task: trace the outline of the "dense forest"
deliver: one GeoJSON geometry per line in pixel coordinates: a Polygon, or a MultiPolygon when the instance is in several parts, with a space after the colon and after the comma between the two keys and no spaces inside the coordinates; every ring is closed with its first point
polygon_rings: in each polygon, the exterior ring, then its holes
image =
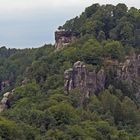
{"type": "Polygon", "coordinates": [[[0,47],[0,92],[1,98],[5,92],[10,91],[14,88],[14,94],[9,99],[11,106],[0,113],[0,140],[140,140],[140,99],[136,97],[137,87],[140,81],[140,77],[133,79],[137,84],[129,84],[129,81],[125,80],[115,80],[116,67],[106,69],[107,79],[105,85],[105,89],[97,92],[89,98],[85,99],[82,105],[80,99],[81,94],[78,88],[72,89],[69,95],[64,95],[64,71],[72,67],[75,62],[80,61],[84,62],[90,70],[94,69],[98,72],[100,68],[104,69],[108,65],[112,65],[113,62],[123,63],[127,57],[140,54],[140,10],[133,7],[129,9],[125,4],[111,5],[104,5],[94,4],[91,6],[86,8],[84,12],[79,16],[67,21],[63,26],[63,29],[70,30],[78,36],[77,42],[72,43],[60,50],[55,51],[55,45],[45,45],[39,48],[33,49],[8,49],[5,47],[0,47]],[[10,84],[2,86],[3,81],[8,81],[10,84]],[[26,79],[26,83],[23,86],[22,84],[26,79]]]}

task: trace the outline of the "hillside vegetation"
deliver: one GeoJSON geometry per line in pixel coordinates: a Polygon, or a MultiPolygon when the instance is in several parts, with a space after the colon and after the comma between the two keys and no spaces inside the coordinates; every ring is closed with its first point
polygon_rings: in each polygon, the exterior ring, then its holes
{"type": "Polygon", "coordinates": [[[94,4],[86,9],[80,16],[66,22],[63,26],[66,30],[71,30],[80,36],[77,41],[69,45],[62,50],[56,51],[54,45],[45,45],[42,47],[35,49],[7,49],[4,47],[0,47],[0,82],[7,80],[11,81],[11,85],[5,88],[1,93],[2,94],[15,88],[13,96],[11,96],[10,101],[11,107],[0,113],[0,139],[3,140],[140,140],[140,101],[134,96],[136,87],[129,85],[126,80],[119,84],[113,78],[113,71],[108,71],[108,80],[104,90],[86,100],[85,104],[80,107],[80,94],[79,89],[73,89],[68,96],[64,95],[63,84],[64,86],[64,71],[72,67],[75,62],[80,60],[89,65],[89,68],[96,68],[97,71],[105,65],[104,60],[123,62],[127,56],[140,53],[140,10],[133,7],[133,8],[128,9],[125,4],[119,4],[116,6],[94,4]],[[23,86],[20,85],[25,78],[29,81],[23,86]]]}

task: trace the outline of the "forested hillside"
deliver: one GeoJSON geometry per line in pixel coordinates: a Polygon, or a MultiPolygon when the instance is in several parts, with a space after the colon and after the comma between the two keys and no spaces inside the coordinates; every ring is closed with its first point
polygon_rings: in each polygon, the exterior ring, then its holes
{"type": "Polygon", "coordinates": [[[139,85],[140,81],[139,69],[140,39],[140,10],[133,7],[133,8],[128,9],[125,4],[119,4],[116,6],[94,4],[86,9],[80,16],[66,22],[62,27],[66,30],[70,30],[78,36],[76,41],[59,50],[56,50],[54,45],[45,45],[42,47],[34,49],[6,49],[6,47],[0,47],[0,76],[1,98],[5,92],[9,91],[10,93],[14,88],[14,93],[8,98],[10,105],[5,110],[0,113],[0,139],[3,140],[140,140],[140,89],[139,85]],[[70,89],[68,95],[64,94],[64,87],[65,83],[64,78],[64,72],[70,68],[74,68],[73,66],[78,60],[84,63],[89,72],[99,73],[100,70],[104,70],[106,76],[104,88],[95,92],[81,100],[81,98],[84,93],[77,87],[70,89]],[[137,62],[136,65],[138,76],[133,70],[136,64],[129,65],[130,60],[134,60],[131,62],[137,62]],[[118,73],[120,66],[123,74],[118,73]],[[7,85],[4,81],[9,81],[7,85]]]}

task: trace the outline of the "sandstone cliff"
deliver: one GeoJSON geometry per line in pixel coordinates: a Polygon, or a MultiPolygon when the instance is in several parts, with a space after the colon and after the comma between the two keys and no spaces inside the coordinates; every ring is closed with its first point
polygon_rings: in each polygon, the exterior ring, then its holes
{"type": "MultiPolygon", "coordinates": [[[[101,68],[97,73],[96,70],[90,71],[88,69],[87,65],[80,61],[77,61],[73,66],[73,68],[71,68],[65,71],[64,74],[64,92],[67,96],[69,94],[71,89],[78,88],[80,91],[81,95],[83,98],[88,97],[95,94],[96,92],[100,92],[101,91],[105,88],[107,76],[107,71],[112,67],[110,66],[106,66],[109,68],[101,68]]],[[[137,55],[134,55],[130,57],[127,57],[125,61],[122,63],[115,63],[117,64],[115,67],[116,75],[113,80],[121,81],[125,81],[129,84],[134,86],[135,84],[136,92],[134,94],[139,101],[140,99],[140,86],[139,82],[140,74],[140,55],[136,56],[137,55]]]]}
{"type": "Polygon", "coordinates": [[[81,93],[83,97],[89,97],[89,96],[94,94],[95,92],[100,91],[104,89],[106,76],[104,70],[102,69],[98,72],[97,73],[94,69],[91,73],[91,71],[88,71],[88,69],[84,63],[80,61],[79,61],[75,63],[72,69],[66,70],[64,74],[64,91],[66,95],[68,95],[71,89],[78,88],[79,88],[81,93]]]}
{"type": "Polygon", "coordinates": [[[70,44],[71,43],[75,42],[77,40],[77,36],[71,31],[67,31],[63,29],[61,29],[55,32],[55,46],[56,50],[62,49],[64,47],[70,44]]]}

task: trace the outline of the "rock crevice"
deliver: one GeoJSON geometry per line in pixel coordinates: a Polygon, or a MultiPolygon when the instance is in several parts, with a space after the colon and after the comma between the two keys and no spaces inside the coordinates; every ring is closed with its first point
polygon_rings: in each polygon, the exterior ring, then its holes
{"type": "Polygon", "coordinates": [[[100,91],[104,89],[106,76],[104,71],[102,68],[100,71],[96,72],[95,70],[91,71],[89,71],[87,67],[83,62],[79,61],[74,64],[73,68],[66,70],[64,74],[64,92],[67,96],[68,95],[71,89],[78,88],[83,97],[89,97],[91,95],[95,94],[95,92],[100,91]]]}
{"type": "MultiPolygon", "coordinates": [[[[105,68],[101,68],[97,73],[95,69],[91,70],[89,70],[87,65],[80,61],[78,61],[72,66],[74,67],[69,69],[64,72],[64,91],[65,95],[68,95],[72,89],[78,88],[80,91],[82,97],[88,97],[97,93],[103,90],[105,87],[109,75],[107,75],[107,71],[113,67],[111,64],[105,68]]],[[[140,80],[140,55],[133,55],[128,57],[127,57],[123,63],[121,63],[117,62],[115,66],[116,75],[115,76],[112,80],[122,81],[126,81],[129,85],[135,87],[136,91],[134,94],[139,101],[140,99],[140,84],[139,86],[140,80]]]]}

